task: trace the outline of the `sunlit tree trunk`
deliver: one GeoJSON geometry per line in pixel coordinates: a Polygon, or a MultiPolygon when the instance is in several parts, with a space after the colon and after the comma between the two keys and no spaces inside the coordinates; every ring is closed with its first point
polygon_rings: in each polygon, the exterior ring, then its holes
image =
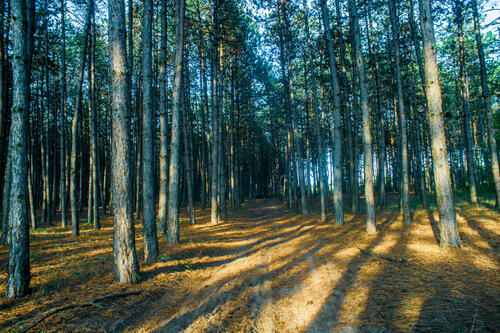
{"type": "Polygon", "coordinates": [[[185,4],[185,0],[176,0],[175,12],[176,22],[176,48],[174,66],[174,76],[172,118],[172,127],[170,157],[169,184],[168,224],[167,241],[170,243],[177,243],[179,240],[179,219],[178,215],[179,205],[179,189],[180,167],[179,147],[180,141],[180,115],[182,103],[182,92],[183,88],[182,83],[183,61],[184,51],[184,26],[185,4]]]}
{"type": "Polygon", "coordinates": [[[340,93],[339,82],[335,62],[335,56],[333,44],[333,40],[331,31],[330,16],[326,4],[326,0],[321,0],[320,2],[322,18],[327,44],[329,60],[330,77],[333,90],[333,111],[334,133],[334,146],[333,161],[334,173],[333,177],[334,195],[335,217],[335,224],[344,224],[343,205],[342,174],[342,167],[343,163],[342,156],[342,142],[341,125],[340,102],[340,93]]]}
{"type": "Polygon", "coordinates": [[[364,61],[361,49],[360,30],[358,19],[358,11],[355,0],[349,0],[349,11],[351,16],[353,33],[353,47],[355,51],[355,59],[359,80],[361,105],[362,119],[363,151],[364,161],[365,191],[367,215],[367,224],[366,229],[368,233],[376,233],[375,207],[375,203],[373,185],[373,165],[372,146],[371,125],[369,111],[367,81],[365,72],[364,61]]]}
{"type": "Polygon", "coordinates": [[[108,4],[109,22],[109,34],[111,77],[111,108],[112,128],[111,164],[112,184],[112,204],[114,227],[113,247],[115,278],[118,282],[135,283],[139,281],[139,270],[135,246],[135,234],[132,201],[131,196],[130,157],[129,134],[130,128],[129,123],[128,96],[127,63],[125,18],[125,8],[123,0],[109,0],[108,4]]]}
{"type": "Polygon", "coordinates": [[[472,0],[472,5],[474,20],[474,27],[476,43],[480,65],[480,70],[482,94],[484,100],[485,110],[487,120],[488,140],[491,157],[491,165],[496,194],[496,208],[500,210],[500,171],[499,167],[497,145],[495,137],[495,130],[492,110],[491,105],[491,98],[488,83],[486,64],[480,28],[477,0],[472,0]]]}
{"type": "Polygon", "coordinates": [[[213,6],[213,24],[214,34],[211,47],[212,59],[211,67],[212,69],[212,75],[211,86],[212,94],[211,98],[212,104],[212,114],[211,157],[211,189],[210,193],[211,215],[211,224],[216,224],[219,222],[218,205],[218,174],[219,152],[219,129],[218,125],[219,101],[219,77],[221,74],[219,71],[219,53],[218,55],[220,41],[219,20],[220,2],[219,0],[215,0],[213,6]]]}
{"type": "Polygon", "coordinates": [[[423,53],[426,83],[426,95],[429,112],[428,116],[432,148],[433,166],[437,202],[440,220],[440,228],[441,246],[461,246],[457,224],[451,183],[446,141],[442,111],[442,107],[441,90],[439,80],[438,68],[436,58],[436,47],[434,37],[433,20],[431,12],[430,0],[419,0],[420,12],[420,19],[423,38],[423,53]]]}

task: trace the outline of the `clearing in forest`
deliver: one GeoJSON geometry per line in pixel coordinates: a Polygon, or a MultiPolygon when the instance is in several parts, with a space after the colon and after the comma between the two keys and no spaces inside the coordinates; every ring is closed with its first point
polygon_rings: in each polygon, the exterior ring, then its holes
{"type": "MultiPolygon", "coordinates": [[[[184,215],[182,221],[181,244],[167,245],[164,236],[160,237],[160,257],[150,265],[141,264],[141,283],[129,286],[113,282],[112,223],[110,218],[104,219],[101,232],[85,226],[80,237],[72,237],[70,232],[55,227],[32,231],[30,243],[33,294],[19,299],[5,300],[8,253],[7,247],[0,250],[0,330],[18,329],[28,326],[47,311],[65,305],[84,303],[105,295],[134,291],[140,294],[105,301],[88,307],[71,309],[54,314],[34,328],[33,332],[71,331],[76,332],[123,331],[132,332],[258,332],[445,331],[456,332],[497,330],[500,324],[500,289],[499,256],[500,215],[490,209],[459,204],[457,214],[463,249],[442,250],[438,247],[432,221],[437,218],[436,210],[416,210],[410,227],[404,226],[398,208],[377,212],[377,234],[369,235],[365,233],[365,216],[346,215],[346,225],[321,224],[314,213],[304,218],[285,208],[280,201],[263,199],[254,201],[236,215],[230,215],[226,221],[216,226],[208,225],[208,211],[197,210],[199,225],[189,226],[184,215]]],[[[143,258],[142,228],[138,220],[136,232],[138,257],[143,258]]]]}

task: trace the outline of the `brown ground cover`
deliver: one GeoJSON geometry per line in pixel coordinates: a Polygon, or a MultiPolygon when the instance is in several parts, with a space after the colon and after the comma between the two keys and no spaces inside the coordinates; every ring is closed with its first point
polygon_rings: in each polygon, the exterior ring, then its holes
{"type": "MultiPolygon", "coordinates": [[[[7,274],[8,248],[0,248],[0,330],[17,331],[28,325],[48,310],[69,304],[84,303],[104,295],[133,291],[141,294],[105,301],[89,307],[67,310],[50,317],[35,327],[32,332],[94,332],[115,331],[138,332],[339,332],[444,331],[449,332],[498,331],[500,326],[500,215],[491,209],[460,204],[457,213],[463,246],[461,250],[442,250],[436,243],[437,230],[432,221],[438,218],[435,210],[416,210],[413,215],[413,225],[404,227],[399,211],[393,207],[377,213],[378,234],[368,236],[364,231],[364,216],[346,215],[346,225],[320,224],[316,213],[304,218],[285,208],[281,202],[263,199],[255,201],[219,225],[208,226],[208,211],[196,211],[199,224],[191,227],[182,218],[181,243],[174,246],[166,244],[165,237],[159,235],[161,256],[150,265],[141,264],[142,283],[132,286],[113,283],[112,222],[110,218],[104,218],[102,231],[95,231],[85,224],[80,237],[72,237],[70,231],[55,227],[31,232],[31,247],[32,295],[13,301],[4,299],[7,274]]],[[[143,257],[142,230],[138,220],[136,232],[138,255],[141,262],[143,257]]]]}

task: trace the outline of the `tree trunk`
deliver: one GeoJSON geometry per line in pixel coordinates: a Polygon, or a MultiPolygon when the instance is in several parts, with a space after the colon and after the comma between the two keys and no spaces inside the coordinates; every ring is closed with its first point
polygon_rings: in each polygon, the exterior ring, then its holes
{"type": "Polygon", "coordinates": [[[115,279],[120,282],[135,283],[139,281],[139,270],[135,246],[135,234],[131,190],[129,131],[128,96],[129,92],[126,72],[127,67],[125,15],[124,0],[111,0],[108,3],[109,23],[110,64],[111,68],[111,93],[112,143],[111,149],[112,203],[114,226],[113,251],[114,257],[115,279]]]}
{"type": "Polygon", "coordinates": [[[184,27],[185,5],[185,0],[176,0],[175,12],[176,18],[176,47],[174,67],[173,105],[172,110],[172,123],[171,146],[169,178],[168,230],[167,235],[167,242],[171,243],[175,243],[179,242],[179,219],[178,215],[179,205],[179,197],[180,159],[179,155],[180,133],[180,116],[182,101],[182,81],[184,46],[184,27]]]}
{"type": "Polygon", "coordinates": [[[370,37],[373,33],[370,11],[368,7],[367,14],[367,24],[370,28],[370,32],[368,34],[367,32],[370,57],[375,61],[375,71],[374,75],[376,92],[377,118],[378,125],[377,128],[377,133],[378,137],[377,144],[378,170],[378,195],[379,193],[378,204],[380,207],[384,207],[386,202],[385,188],[386,172],[385,164],[386,156],[385,127],[385,114],[382,105],[382,96],[381,75],[378,51],[376,47],[375,35],[372,40],[370,37]]]}
{"type": "Polygon", "coordinates": [[[355,60],[359,79],[361,103],[362,119],[363,147],[364,165],[365,187],[364,185],[367,211],[367,225],[366,229],[368,233],[376,233],[375,204],[373,185],[373,166],[372,145],[371,128],[368,102],[367,81],[365,73],[364,60],[361,51],[360,31],[358,19],[358,12],[356,4],[353,0],[349,0],[349,9],[353,26],[353,41],[352,46],[355,51],[355,60]]]}
{"type": "Polygon", "coordinates": [[[212,45],[212,61],[211,65],[212,69],[212,79],[211,83],[212,87],[212,125],[211,146],[212,150],[211,171],[211,224],[213,225],[219,223],[218,208],[218,170],[219,148],[218,122],[219,102],[218,93],[219,95],[219,57],[218,53],[219,45],[219,20],[220,0],[214,0],[213,19],[213,25],[214,33],[212,45]]]}
{"type": "Polygon", "coordinates": [[[159,165],[160,171],[159,201],[158,228],[160,233],[165,234],[166,232],[167,217],[168,177],[168,132],[167,99],[167,72],[166,68],[167,57],[166,50],[168,42],[167,37],[167,0],[162,0],[160,12],[161,20],[161,40],[160,55],[159,78],[159,89],[160,101],[159,108],[160,138],[159,165]]]}
{"type": "Polygon", "coordinates": [[[90,92],[89,91],[91,113],[89,118],[90,120],[90,138],[91,156],[92,162],[90,171],[92,175],[92,194],[93,196],[92,201],[94,229],[96,230],[100,230],[99,202],[99,172],[98,168],[97,129],[96,100],[95,69],[95,46],[96,42],[95,19],[95,11],[93,8],[92,13],[92,26],[90,62],[90,78],[89,82],[90,92]]]}
{"type": "Polygon", "coordinates": [[[65,127],[66,119],[66,94],[67,90],[66,81],[66,35],[65,0],[61,0],[61,16],[62,42],[61,59],[62,63],[61,74],[61,92],[60,131],[60,173],[60,189],[61,211],[61,223],[63,228],[67,227],[67,208],[66,169],[66,125],[65,127]]]}
{"type": "Polygon", "coordinates": [[[142,62],[143,96],[142,131],[142,160],[143,214],[144,249],[145,261],[148,265],[159,254],[157,237],[154,186],[154,177],[153,116],[153,101],[152,58],[152,29],[153,9],[152,0],[145,0],[143,11],[142,62]]]}
{"type": "Polygon", "coordinates": [[[404,105],[402,79],[401,75],[400,62],[399,39],[399,28],[397,22],[395,3],[395,0],[389,0],[389,8],[391,24],[392,38],[393,40],[392,44],[394,55],[397,96],[397,108],[400,121],[400,142],[401,148],[400,152],[401,183],[402,208],[403,214],[403,220],[405,225],[410,225],[409,190],[408,159],[408,150],[406,126],[406,117],[404,105]]]}
{"type": "Polygon", "coordinates": [[[6,298],[22,297],[28,293],[30,280],[29,245],[29,225],[27,204],[28,174],[27,143],[28,96],[27,92],[29,85],[29,75],[27,67],[27,58],[32,56],[27,53],[27,21],[26,2],[22,0],[13,0],[12,5],[13,27],[12,25],[13,45],[12,70],[13,78],[13,100],[9,143],[11,163],[11,180],[9,198],[9,223],[11,228],[10,237],[8,276],[6,290],[6,298]]]}
{"type": "Polygon", "coordinates": [[[343,207],[342,172],[342,167],[343,163],[342,156],[342,138],[341,127],[340,100],[340,93],[339,82],[335,65],[335,56],[333,44],[333,40],[331,31],[330,16],[326,4],[326,0],[321,0],[320,3],[323,23],[326,37],[329,59],[330,76],[333,92],[333,111],[334,133],[334,151],[333,162],[334,174],[333,178],[334,194],[335,218],[335,224],[344,224],[343,207]]]}
{"type": "Polygon", "coordinates": [[[486,64],[480,28],[479,17],[477,5],[477,0],[472,0],[472,5],[474,20],[474,27],[476,43],[480,65],[480,70],[482,94],[485,106],[485,111],[487,120],[488,140],[491,157],[491,165],[496,194],[496,208],[500,210],[500,171],[499,167],[497,145],[495,137],[495,130],[491,105],[491,98],[488,83],[486,64]]]}
{"type": "MultiPolygon", "coordinates": [[[[193,186],[192,165],[191,158],[192,154],[190,142],[191,128],[190,130],[189,121],[190,121],[189,116],[191,111],[190,98],[190,94],[189,90],[190,88],[189,69],[185,68],[185,76],[183,91],[184,106],[183,111],[183,115],[181,116],[184,142],[183,143],[184,148],[185,168],[186,182],[188,205],[188,212],[190,219],[190,224],[192,225],[196,224],[195,217],[194,209],[193,186]]],[[[188,58],[187,54],[185,58],[188,58]]]]}
{"type": "Polygon", "coordinates": [[[470,201],[473,203],[477,203],[477,187],[476,178],[477,180],[474,152],[474,143],[472,131],[472,118],[470,106],[469,86],[465,61],[465,52],[463,30],[463,22],[464,20],[462,10],[463,5],[462,0],[455,0],[455,11],[457,27],[457,34],[459,49],[460,88],[461,88],[462,107],[463,113],[467,162],[467,166],[470,195],[470,201]]]}
{"type": "Polygon", "coordinates": [[[433,165],[437,202],[440,220],[440,230],[441,246],[461,246],[457,224],[451,183],[446,141],[442,111],[442,107],[441,90],[439,82],[438,68],[436,58],[436,47],[434,37],[433,21],[430,4],[430,0],[419,0],[420,12],[420,17],[423,39],[423,47],[424,63],[426,83],[426,94],[429,111],[428,117],[430,130],[432,149],[433,165]]]}
{"type": "Polygon", "coordinates": [[[91,15],[93,4],[93,0],[87,0],[87,11],[81,47],[81,56],[79,66],[79,74],[76,91],[75,109],[72,122],[71,135],[70,177],[70,192],[71,210],[72,232],[73,236],[79,236],[78,206],[78,203],[76,181],[77,172],[76,168],[77,152],[77,132],[79,124],[79,119],[82,101],[82,91],[85,68],[89,32],[90,28],[91,15]]]}
{"type": "Polygon", "coordinates": [[[306,31],[307,45],[307,51],[309,71],[311,76],[310,81],[310,85],[312,92],[312,104],[314,116],[314,128],[316,132],[316,139],[318,147],[319,182],[319,188],[321,208],[321,215],[320,220],[325,223],[327,219],[326,214],[326,195],[327,197],[326,186],[325,153],[323,147],[323,138],[321,124],[321,114],[319,109],[318,96],[318,89],[316,79],[316,74],[313,62],[314,60],[314,56],[311,41],[311,34],[309,30],[309,13],[306,0],[304,0],[305,21],[304,22],[306,31]]]}

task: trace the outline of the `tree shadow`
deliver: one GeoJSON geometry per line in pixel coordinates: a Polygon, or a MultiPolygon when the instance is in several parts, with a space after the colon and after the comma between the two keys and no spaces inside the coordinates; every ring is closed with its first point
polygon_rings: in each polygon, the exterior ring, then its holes
{"type": "Polygon", "coordinates": [[[466,221],[468,226],[472,229],[476,231],[479,235],[490,247],[492,249],[496,252],[500,251],[500,242],[497,235],[483,227],[480,222],[471,215],[463,210],[460,210],[460,215],[462,215],[466,221]]]}
{"type": "MultiPolygon", "coordinates": [[[[353,327],[343,327],[339,325],[340,313],[343,303],[345,299],[345,295],[349,288],[354,284],[363,265],[371,259],[361,252],[349,261],[347,269],[333,287],[331,293],[316,316],[307,329],[307,332],[312,332],[338,330],[353,330],[353,327]],[[328,330],[324,328],[328,326],[328,330]]],[[[387,232],[387,226],[394,221],[394,213],[383,222],[376,228],[379,230],[374,240],[373,239],[364,250],[366,252],[380,243],[387,232]]]]}
{"type": "Polygon", "coordinates": [[[434,217],[432,212],[429,207],[428,209],[427,207],[426,212],[429,219],[433,234],[436,242],[439,247],[441,243],[441,239],[439,226],[434,217]]]}

